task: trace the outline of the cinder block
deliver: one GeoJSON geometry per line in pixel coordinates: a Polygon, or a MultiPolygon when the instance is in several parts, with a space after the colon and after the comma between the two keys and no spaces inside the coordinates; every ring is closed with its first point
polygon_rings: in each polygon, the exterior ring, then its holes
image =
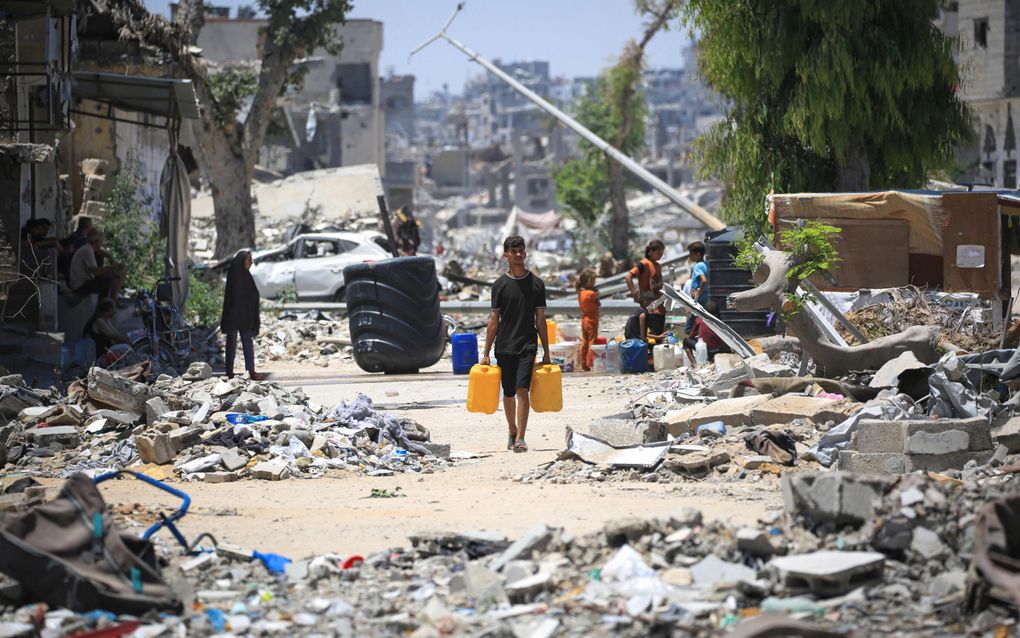
{"type": "MultiPolygon", "coordinates": [[[[969,442],[965,449],[973,452],[993,449],[990,427],[987,419],[980,417],[965,419],[943,419],[923,421],[905,421],[907,436],[912,439],[916,433],[938,433],[953,430],[966,433],[969,442]]],[[[906,451],[911,452],[912,445],[908,440],[908,446],[906,451]]]]}
{"type": "Polygon", "coordinates": [[[862,420],[858,425],[854,441],[854,451],[870,454],[877,453],[895,453],[902,454],[906,448],[906,430],[904,421],[862,420]]]}
{"type": "Polygon", "coordinates": [[[867,474],[901,474],[906,472],[906,455],[899,453],[869,453],[844,450],[840,452],[838,460],[838,470],[843,471],[867,474]]]}
{"type": "Polygon", "coordinates": [[[911,472],[920,470],[925,471],[941,472],[952,469],[962,469],[969,461],[974,460],[980,465],[986,464],[994,454],[992,450],[972,452],[959,452],[947,454],[927,455],[914,454],[906,456],[906,471],[911,472]]]}

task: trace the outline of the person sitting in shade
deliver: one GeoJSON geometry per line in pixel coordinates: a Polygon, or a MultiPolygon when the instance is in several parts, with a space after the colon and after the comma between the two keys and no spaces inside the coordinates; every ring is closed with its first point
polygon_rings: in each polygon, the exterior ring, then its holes
{"type": "MultiPolygon", "coordinates": [[[[712,361],[715,355],[726,350],[726,346],[711,328],[699,317],[695,316],[693,321],[691,330],[683,341],[684,350],[692,367],[696,367],[695,349],[699,338],[706,343],[708,354],[708,360],[712,361]]],[[[705,305],[705,309],[714,316],[718,316],[718,304],[714,301],[708,301],[705,305]]]]}

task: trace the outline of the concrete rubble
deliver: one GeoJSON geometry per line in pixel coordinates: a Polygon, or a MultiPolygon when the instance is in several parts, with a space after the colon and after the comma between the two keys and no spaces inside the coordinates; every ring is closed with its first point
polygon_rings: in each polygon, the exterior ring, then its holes
{"type": "MultiPolygon", "coordinates": [[[[196,556],[182,556],[169,534],[157,535],[157,550],[170,564],[165,573],[187,612],[142,617],[140,635],[260,635],[285,632],[297,635],[375,636],[506,635],[624,635],[747,635],[761,623],[800,620],[800,632],[786,635],[886,635],[892,622],[897,636],[1009,635],[1016,609],[993,594],[979,572],[968,571],[968,559],[975,551],[975,511],[994,498],[1018,496],[1010,473],[993,471],[967,481],[917,474],[893,478],[870,478],[848,473],[804,473],[784,482],[787,506],[756,525],[735,528],[721,522],[705,522],[698,510],[682,509],[665,518],[612,520],[601,532],[576,537],[558,528],[541,525],[514,540],[490,532],[421,534],[411,538],[411,547],[399,547],[363,557],[331,554],[294,558],[280,574],[272,574],[248,549],[230,545],[228,539],[196,556]]],[[[33,635],[35,622],[45,622],[49,636],[63,636],[99,626],[115,627],[132,619],[48,610],[33,605],[4,607],[0,622],[7,636],[33,635]]],[[[118,510],[117,519],[127,526],[146,511],[118,510]]],[[[13,591],[0,580],[0,597],[13,591]]]]}
{"type": "Polygon", "coordinates": [[[0,378],[0,461],[5,471],[43,477],[65,477],[80,471],[95,476],[112,470],[133,469],[157,478],[179,477],[210,482],[229,482],[242,479],[280,480],[292,477],[311,478],[341,472],[384,476],[404,472],[431,473],[452,464],[449,447],[430,441],[430,433],[415,421],[376,410],[363,394],[330,408],[310,402],[300,389],[291,390],[270,382],[256,382],[238,376],[231,380],[213,377],[208,364],[192,364],[183,377],[160,376],[151,386],[94,367],[80,384],[73,384],[68,396],[28,389],[17,375],[0,378]]]}

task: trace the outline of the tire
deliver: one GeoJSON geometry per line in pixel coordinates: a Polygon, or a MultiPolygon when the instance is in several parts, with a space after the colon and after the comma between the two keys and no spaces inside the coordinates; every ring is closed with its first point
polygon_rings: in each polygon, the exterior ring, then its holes
{"type": "MultiPolygon", "coordinates": [[[[159,344],[159,349],[157,361],[161,368],[172,368],[177,371],[179,367],[179,362],[171,343],[161,340],[159,344]]],[[[137,340],[131,344],[132,349],[138,353],[149,358],[155,358],[153,352],[152,345],[148,337],[144,337],[137,340]]]]}
{"type": "Polygon", "coordinates": [[[439,289],[434,260],[428,257],[403,257],[383,261],[349,266],[344,271],[346,300],[355,362],[366,372],[409,373],[433,365],[440,359],[445,349],[447,335],[439,304],[439,289]]]}

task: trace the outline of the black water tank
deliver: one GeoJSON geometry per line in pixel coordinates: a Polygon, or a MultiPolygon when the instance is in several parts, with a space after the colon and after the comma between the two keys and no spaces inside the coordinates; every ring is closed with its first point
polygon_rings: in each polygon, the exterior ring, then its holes
{"type": "Polygon", "coordinates": [[[345,289],[354,358],[359,367],[368,372],[411,373],[435,364],[444,352],[446,335],[439,304],[439,287],[434,260],[429,257],[403,257],[370,263],[349,266],[344,269],[345,289]]]}
{"type": "Polygon", "coordinates": [[[735,311],[726,309],[726,298],[731,294],[754,288],[751,272],[734,266],[734,260],[738,252],[737,241],[743,236],[740,228],[708,233],[705,238],[706,258],[709,268],[709,299],[716,302],[719,308],[719,317],[740,335],[746,338],[767,335],[772,333],[767,324],[768,310],[756,311],[735,311]]]}

